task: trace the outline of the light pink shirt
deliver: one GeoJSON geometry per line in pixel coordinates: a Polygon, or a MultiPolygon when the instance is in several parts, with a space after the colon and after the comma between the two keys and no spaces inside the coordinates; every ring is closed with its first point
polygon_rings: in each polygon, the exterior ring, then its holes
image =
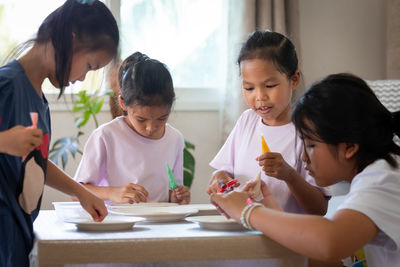
{"type": "MultiPolygon", "coordinates": [[[[259,171],[262,171],[261,178],[269,187],[274,196],[283,207],[285,211],[299,213],[305,213],[291,193],[285,182],[273,177],[267,176],[262,170],[255,158],[261,154],[261,136],[263,135],[271,152],[277,152],[281,154],[285,161],[297,171],[310,184],[315,185],[315,180],[305,171],[303,163],[301,159],[303,148],[301,140],[297,135],[293,123],[280,126],[269,126],[262,123],[262,120],[253,110],[249,109],[243,112],[222,148],[209,164],[218,171],[223,170],[230,174],[240,182],[239,191],[246,183],[257,175],[259,171]]],[[[321,189],[325,195],[330,195],[329,191],[325,189],[321,189]]]]}
{"type": "Polygon", "coordinates": [[[184,139],[182,135],[179,131],[168,124],[166,124],[164,136],[160,139],[156,140],[148,139],[139,135],[127,125],[122,117],[118,117],[108,123],[102,125],[93,132],[85,145],[82,158],[74,178],[76,181],[101,186],[121,186],[131,183],[138,184],[144,187],[149,193],[148,201],[168,202],[169,198],[169,181],[167,171],[166,162],[170,166],[176,178],[178,184],[183,185],[183,157],[184,139]]]}

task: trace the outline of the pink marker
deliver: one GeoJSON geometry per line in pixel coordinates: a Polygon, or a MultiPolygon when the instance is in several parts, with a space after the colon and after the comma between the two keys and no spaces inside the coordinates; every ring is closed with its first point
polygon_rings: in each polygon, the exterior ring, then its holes
{"type": "MultiPolygon", "coordinates": [[[[31,129],[35,129],[37,128],[38,118],[38,113],[36,112],[30,112],[31,122],[32,120],[32,125],[25,128],[31,129]]],[[[27,156],[23,156],[22,161],[24,161],[26,157],[27,156]]]]}
{"type": "Polygon", "coordinates": [[[38,113],[36,112],[30,112],[31,119],[32,123],[32,125],[27,128],[36,129],[37,127],[38,117],[38,113]]]}

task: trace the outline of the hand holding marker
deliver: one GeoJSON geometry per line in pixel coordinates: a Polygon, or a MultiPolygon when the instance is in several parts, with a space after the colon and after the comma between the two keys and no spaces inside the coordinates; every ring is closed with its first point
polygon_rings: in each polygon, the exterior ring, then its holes
{"type": "MultiPolygon", "coordinates": [[[[37,129],[38,117],[38,113],[36,112],[30,112],[31,122],[32,120],[32,125],[25,128],[32,129],[37,129]]],[[[27,156],[23,156],[22,159],[22,161],[24,161],[26,157],[27,156]]]]}
{"type": "Polygon", "coordinates": [[[261,136],[262,150],[262,154],[269,152],[270,152],[270,150],[264,138],[264,136],[261,136]]]}
{"type": "Polygon", "coordinates": [[[238,181],[237,179],[236,179],[234,179],[226,183],[223,183],[223,182],[220,184],[221,188],[219,189],[219,193],[224,193],[224,192],[226,193],[231,191],[234,189],[234,185],[239,182],[238,181]]]}
{"type": "Polygon", "coordinates": [[[168,163],[166,163],[168,175],[169,181],[169,187],[172,191],[173,190],[177,187],[178,187],[178,184],[174,175],[172,172],[172,171],[169,166],[168,163]]]}

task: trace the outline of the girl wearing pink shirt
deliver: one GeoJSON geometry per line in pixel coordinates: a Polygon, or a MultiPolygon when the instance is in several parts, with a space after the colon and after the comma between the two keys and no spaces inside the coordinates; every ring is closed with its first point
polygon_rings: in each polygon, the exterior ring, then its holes
{"type": "Polygon", "coordinates": [[[117,118],[97,128],[90,136],[85,146],[82,159],[75,175],[75,179],[83,184],[100,198],[117,203],[129,203],[150,201],[159,202],[175,202],[181,204],[187,204],[190,200],[190,193],[188,187],[183,186],[183,158],[184,138],[180,132],[167,123],[175,96],[171,75],[164,64],[139,52],[130,55],[122,64],[118,73],[121,92],[119,99],[119,103],[125,115],[117,118]],[[169,182],[166,164],[168,164],[175,176],[179,186],[173,190],[169,190],[169,182]]]}
{"type": "Polygon", "coordinates": [[[295,128],[290,118],[292,93],[300,83],[300,75],[295,47],[290,40],[281,34],[269,31],[255,31],[249,37],[242,47],[237,61],[240,68],[243,92],[246,101],[250,109],[243,112],[226,142],[210,164],[215,170],[207,189],[208,194],[218,192],[220,185],[236,178],[238,182],[236,190],[240,189],[262,171],[261,179],[266,183],[277,200],[284,210],[289,212],[318,214],[322,215],[326,213],[329,192],[322,188],[317,187],[313,178],[307,174],[301,160],[302,142],[296,134],[295,128]],[[261,135],[265,139],[271,151],[261,155],[261,135]]]}

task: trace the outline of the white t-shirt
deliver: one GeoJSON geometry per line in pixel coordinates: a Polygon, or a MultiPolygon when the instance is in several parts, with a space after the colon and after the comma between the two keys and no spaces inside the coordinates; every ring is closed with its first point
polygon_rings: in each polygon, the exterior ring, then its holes
{"type": "MultiPolygon", "coordinates": [[[[345,199],[338,209],[351,209],[362,213],[370,218],[380,230],[376,237],[368,244],[364,247],[368,267],[395,266],[400,266],[400,168],[394,169],[388,164],[386,160],[381,159],[376,161],[368,166],[361,172],[354,177],[351,183],[350,190],[345,199]]],[[[396,159],[400,167],[400,157],[396,157],[396,159]]]]}
{"type": "MultiPolygon", "coordinates": [[[[271,152],[279,152],[287,163],[295,169],[310,184],[315,185],[315,180],[310,176],[304,168],[304,164],[301,159],[303,148],[301,140],[297,135],[293,123],[289,123],[281,126],[269,126],[264,124],[261,119],[253,110],[249,109],[243,112],[222,148],[210,163],[211,166],[219,171],[223,170],[230,174],[239,181],[241,185],[239,190],[250,180],[254,178],[260,170],[262,172],[261,177],[285,211],[299,213],[304,213],[285,182],[273,177],[268,176],[264,173],[255,158],[261,154],[261,136],[263,135],[271,152]]],[[[329,190],[322,188],[323,194],[330,196],[329,190]]]]}
{"type": "Polygon", "coordinates": [[[76,181],[101,186],[121,186],[131,183],[139,184],[145,188],[149,193],[148,201],[168,202],[169,198],[169,182],[166,164],[167,162],[176,178],[178,184],[183,185],[183,157],[184,139],[182,135],[179,131],[166,123],[164,136],[160,139],[156,140],[149,139],[139,135],[126,124],[123,117],[118,117],[94,130],[85,145],[82,158],[74,178],[76,181]]]}

